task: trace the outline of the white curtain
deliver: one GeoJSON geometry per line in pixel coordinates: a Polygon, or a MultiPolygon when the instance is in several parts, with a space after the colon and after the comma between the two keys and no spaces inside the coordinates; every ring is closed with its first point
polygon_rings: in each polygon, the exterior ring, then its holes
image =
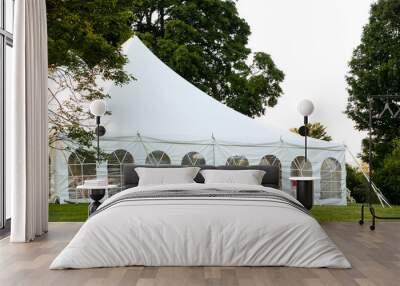
{"type": "Polygon", "coordinates": [[[45,0],[16,0],[15,6],[14,61],[13,87],[14,91],[10,100],[10,109],[7,114],[6,122],[10,137],[6,146],[7,158],[7,164],[10,169],[8,181],[11,191],[11,233],[10,242],[25,242],[30,241],[46,232],[48,227],[48,161],[47,106],[47,32],[45,0]]]}

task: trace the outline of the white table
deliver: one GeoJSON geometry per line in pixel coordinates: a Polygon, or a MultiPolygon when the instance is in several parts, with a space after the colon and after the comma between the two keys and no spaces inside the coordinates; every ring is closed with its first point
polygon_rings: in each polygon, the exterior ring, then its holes
{"type": "Polygon", "coordinates": [[[109,189],[118,188],[119,188],[119,186],[114,184],[102,185],[104,186],[98,185],[88,185],[82,184],[84,185],[77,186],[77,189],[82,190],[88,190],[89,192],[89,196],[92,200],[92,201],[89,206],[88,211],[89,215],[96,211],[96,209],[101,205],[100,200],[105,196],[106,200],[109,196],[108,191],[109,189]]]}
{"type": "Polygon", "coordinates": [[[119,186],[114,184],[102,185],[104,186],[87,185],[83,184],[76,187],[76,189],[81,190],[99,190],[104,189],[105,191],[105,198],[107,199],[109,196],[108,190],[111,189],[119,188],[119,186]]]}

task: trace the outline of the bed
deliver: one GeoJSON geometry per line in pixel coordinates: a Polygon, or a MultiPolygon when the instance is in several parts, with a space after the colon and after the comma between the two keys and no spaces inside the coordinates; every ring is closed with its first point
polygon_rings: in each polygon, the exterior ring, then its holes
{"type": "MultiPolygon", "coordinates": [[[[255,166],[247,169],[261,169],[265,171],[260,185],[205,183],[199,172],[193,183],[144,186],[138,186],[139,178],[133,165],[124,165],[123,170],[123,184],[126,189],[106,200],[99,208],[84,224],[72,240],[50,265],[50,269],[108,267],[140,265],[149,266],[273,266],[351,268],[350,263],[317,222],[297,200],[277,189],[279,185],[279,170],[271,166],[255,166]]],[[[239,169],[234,167],[215,167],[209,166],[202,169],[239,169]]]]}

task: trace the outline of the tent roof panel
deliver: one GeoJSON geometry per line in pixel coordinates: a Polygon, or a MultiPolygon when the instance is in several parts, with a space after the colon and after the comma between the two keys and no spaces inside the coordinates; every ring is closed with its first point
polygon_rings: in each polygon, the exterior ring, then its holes
{"type": "MultiPolygon", "coordinates": [[[[106,138],[134,136],[138,133],[148,136],[170,140],[180,140],[187,141],[204,140],[214,136],[217,140],[240,143],[253,144],[282,141],[296,145],[303,145],[304,138],[287,130],[280,130],[273,127],[269,127],[230,108],[209,96],[177,74],[153,54],[136,36],[125,42],[124,49],[130,62],[126,66],[126,71],[137,79],[122,87],[111,85],[108,90],[111,97],[108,101],[107,109],[112,112],[112,116],[106,116],[104,122],[107,131],[106,138]]],[[[341,145],[320,140],[310,139],[310,147],[329,147],[341,145]]]]}

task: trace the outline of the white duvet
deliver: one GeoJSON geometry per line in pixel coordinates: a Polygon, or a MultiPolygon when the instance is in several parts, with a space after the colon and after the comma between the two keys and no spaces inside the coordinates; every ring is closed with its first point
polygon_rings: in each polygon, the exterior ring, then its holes
{"type": "Polygon", "coordinates": [[[295,200],[281,191],[260,186],[220,184],[187,184],[183,185],[173,185],[138,187],[126,190],[105,201],[100,207],[105,209],[89,218],[72,240],[51,264],[50,269],[108,267],[135,265],[158,266],[279,266],[349,268],[350,264],[314,218],[290,205],[260,199],[232,198],[157,198],[134,201],[124,201],[114,204],[120,197],[133,192],[176,190],[203,190],[209,187],[226,190],[261,190],[295,200]]]}

